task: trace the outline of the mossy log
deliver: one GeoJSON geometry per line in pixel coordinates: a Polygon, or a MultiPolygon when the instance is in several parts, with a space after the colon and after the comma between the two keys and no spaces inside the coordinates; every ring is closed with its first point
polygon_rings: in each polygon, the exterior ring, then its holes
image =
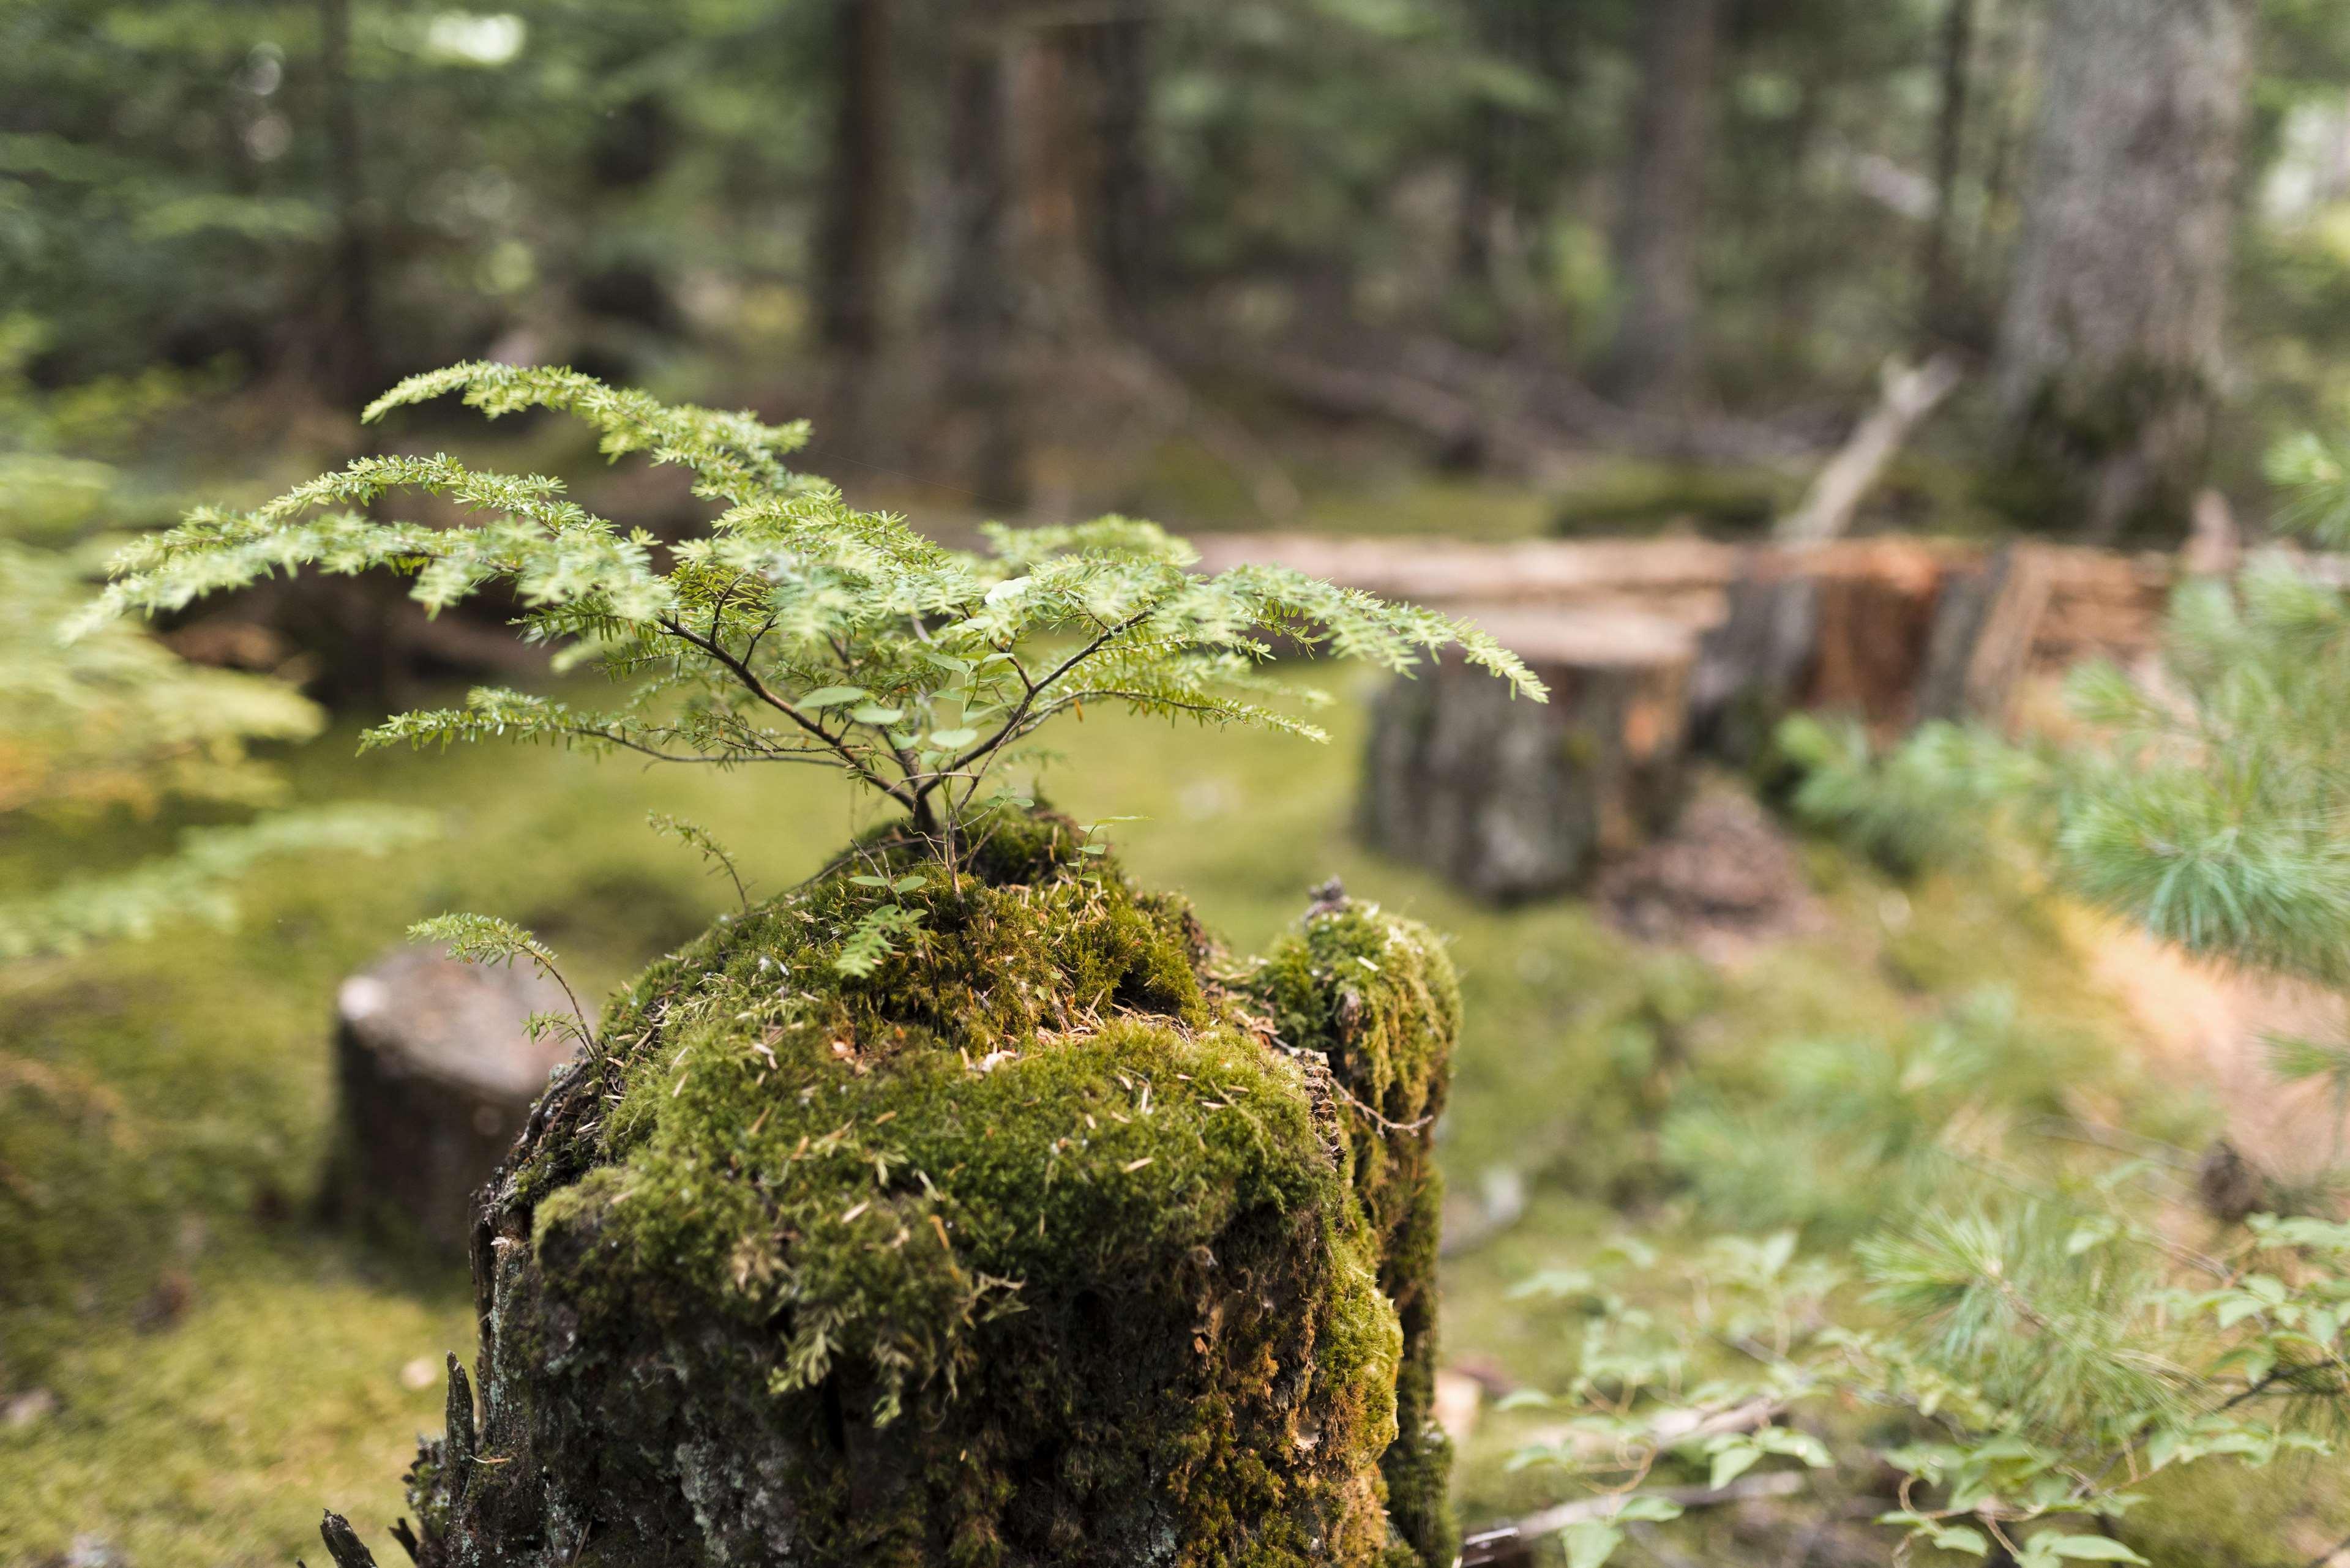
{"type": "Polygon", "coordinates": [[[1697,649],[1694,633],[1676,621],[1634,614],[1557,616],[1523,610],[1491,610],[1475,618],[1528,663],[1551,689],[1547,704],[1514,699],[1509,690],[1454,659],[1391,683],[1377,708],[1357,818],[1364,840],[1384,852],[1430,867],[1480,898],[1506,902],[1567,890],[1583,883],[1603,856],[1630,850],[1672,818],[1683,790],[1690,676],[1697,649]]]}
{"type": "Polygon", "coordinates": [[[556,1081],[481,1203],[473,1238],[481,1401],[452,1358],[448,1428],[410,1471],[415,1556],[425,1568],[478,1564],[1057,1565],[1444,1568],[1459,1545],[1444,1501],[1449,1449],[1432,1417],[1438,1186],[1429,1155],[1459,1008],[1450,965],[1424,929],[1329,890],[1267,959],[1227,961],[1179,899],[1138,893],[1064,821],[1043,816],[1003,819],[953,876],[885,833],[862,844],[868,867],[929,880],[903,896],[834,876],[719,925],[640,977],[606,1014],[598,1050],[556,1081]],[[859,919],[896,898],[922,918],[873,974],[846,979],[832,965],[859,919]]]}
{"type": "Polygon", "coordinates": [[[572,1054],[572,1043],[555,1034],[532,1037],[526,1023],[533,1013],[568,1012],[560,987],[529,971],[464,964],[422,946],[399,949],[346,981],[338,992],[334,1050],[338,1095],[338,1125],[320,1201],[327,1215],[463,1258],[468,1248],[474,1195],[509,1152],[552,1071],[572,1054]]]}

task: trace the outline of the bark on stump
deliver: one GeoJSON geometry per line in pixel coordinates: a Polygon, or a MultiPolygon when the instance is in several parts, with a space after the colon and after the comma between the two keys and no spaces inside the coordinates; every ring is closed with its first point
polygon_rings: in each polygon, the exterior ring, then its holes
{"type": "Polygon", "coordinates": [[[1999,729],[2006,726],[2054,595],[2051,552],[2041,546],[2009,544],[1980,567],[1952,574],[1944,585],[1937,607],[1917,704],[1920,720],[1977,720],[1999,729]]]}
{"type": "Polygon", "coordinates": [[[473,1243],[481,1401],[452,1358],[447,1434],[423,1445],[409,1482],[423,1567],[562,1564],[1062,1568],[1116,1563],[1197,1568],[1446,1568],[1459,1549],[1444,1497],[1450,1448],[1433,1421],[1433,1281],[1440,1196],[1429,1150],[1457,1022],[1457,992],[1440,946],[1422,929],[1325,890],[1297,930],[1253,967],[1224,961],[1180,900],[1137,893],[1060,818],[999,820],[951,882],[910,846],[876,835],[858,864],[927,878],[910,894],[876,892],[836,875],[729,920],[638,979],[608,1011],[598,1050],[556,1078],[480,1207],[473,1243]],[[923,921],[868,978],[832,967],[860,918],[894,898],[923,921]]]}
{"type": "Polygon", "coordinates": [[[1435,869],[1479,898],[1505,902],[1568,890],[1582,883],[1602,857],[1633,848],[1669,821],[1680,800],[1694,635],[1679,622],[1633,614],[1545,615],[1529,610],[1471,611],[1468,615],[1525,659],[1552,690],[1547,705],[1514,699],[1506,688],[1452,659],[1393,684],[1377,705],[1359,815],[1362,836],[1376,848],[1435,869]]]}
{"type": "Polygon", "coordinates": [[[474,1196],[511,1149],[550,1073],[574,1052],[570,1042],[550,1036],[534,1042],[524,1024],[533,1012],[568,1011],[561,990],[531,971],[464,964],[423,946],[400,949],[344,982],[338,993],[335,1053],[339,1100],[338,1133],[321,1202],[328,1214],[463,1257],[469,1244],[474,1196]]]}
{"type": "Polygon", "coordinates": [[[1820,616],[1818,582],[1806,575],[1744,575],[1730,586],[1724,618],[1703,634],[1690,686],[1689,734],[1693,750],[1742,766],[1764,754],[1778,722],[1800,701],[1814,659],[1820,616]]]}

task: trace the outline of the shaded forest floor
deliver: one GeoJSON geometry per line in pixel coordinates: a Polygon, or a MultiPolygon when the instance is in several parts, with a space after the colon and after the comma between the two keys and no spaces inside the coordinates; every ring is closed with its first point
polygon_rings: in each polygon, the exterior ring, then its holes
{"type": "MultiPolygon", "coordinates": [[[[299,795],[419,801],[445,813],[446,837],[403,860],[277,867],[251,887],[240,930],[175,929],[145,945],[15,970],[1,981],[0,1168],[0,1563],[45,1563],[88,1536],[131,1564],[282,1564],[313,1549],[318,1508],[347,1511],[371,1536],[400,1511],[398,1482],[417,1430],[438,1427],[439,1389],[417,1366],[473,1344],[467,1290],[455,1270],[347,1243],[306,1219],[329,1118],[329,1020],[335,984],[424,914],[469,908],[534,924],[598,992],[697,929],[728,901],[694,862],[641,826],[654,804],[712,826],[767,890],[814,869],[854,826],[846,796],[820,780],[691,774],[649,778],[636,766],[505,750],[352,760],[346,732],[292,759],[299,795]]],[[[2148,1035],[2096,958],[2102,938],[2007,871],[1935,875],[1898,887],[1835,847],[1799,841],[1791,849],[1814,911],[1780,929],[1698,951],[1627,936],[1583,901],[1492,912],[1356,848],[1346,834],[1361,740],[1359,677],[1341,668],[1333,747],[1239,735],[1203,747],[1193,732],[1097,716],[1061,737],[1074,762],[1044,776],[1044,793],[1082,817],[1111,809],[1144,817],[1112,830],[1140,880],[1186,891],[1238,951],[1260,950],[1327,876],[1449,932],[1465,981],[1468,1025],[1440,1149],[1451,1188],[1444,1358],[1493,1385],[1563,1386],[1575,1362],[1577,1328],[1555,1304],[1509,1298],[1511,1284],[1629,1230],[1671,1249],[1769,1215],[1728,1210],[1667,1147],[1676,1106],[1768,1104],[1779,1048],[1804,1039],[1887,1040],[1998,989],[2031,1035],[2000,1091],[2018,1116],[2049,1106],[2193,1149],[2220,1124],[2196,1064],[2148,1035]]],[[[2277,1521],[2251,1488],[2221,1483],[2151,1506],[2149,1523],[2186,1543],[2167,1563],[2284,1562],[2340,1521],[2277,1521]]],[[[1486,1414],[1473,1425],[1458,1483],[1468,1517],[1491,1520],[1555,1500],[1556,1479],[1504,1463],[1538,1417],[1486,1414]]],[[[87,835],[0,841],[0,883],[132,857],[172,825],[94,823],[87,835]]],[[[1736,1554],[1742,1521],[1724,1517],[1718,1551],[1736,1554]]]]}

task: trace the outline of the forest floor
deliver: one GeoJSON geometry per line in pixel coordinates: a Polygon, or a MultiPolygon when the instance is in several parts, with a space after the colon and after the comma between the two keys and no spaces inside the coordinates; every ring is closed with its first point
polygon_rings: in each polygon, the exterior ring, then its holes
{"type": "MultiPolygon", "coordinates": [[[[290,759],[301,799],[391,798],[440,809],[444,837],[400,861],[284,865],[252,884],[241,929],[177,929],[146,943],[0,974],[0,1563],[59,1562],[78,1540],[129,1564],[283,1564],[315,1549],[318,1509],[346,1511],[373,1537],[400,1511],[399,1480],[417,1432],[439,1425],[439,1355],[472,1346],[468,1292],[456,1270],[352,1244],[308,1220],[330,1108],[328,1036],[335,984],[425,914],[468,908],[534,924],[598,992],[696,930],[727,901],[692,859],[642,828],[651,805],[710,826],[769,890],[814,868],[857,825],[846,796],[819,781],[642,770],[535,751],[353,757],[344,732],[290,759]]],[[[2018,1117],[2063,1107],[2191,1151],[2234,1113],[2196,1058],[2144,1024],[2165,1011],[2115,965],[2116,940],[1998,867],[1896,883],[1827,844],[1740,841],[1798,881],[1800,917],[1707,938],[1575,899],[1495,912],[1358,849],[1347,832],[1361,739],[1362,676],[1340,667],[1334,745],[1195,732],[1097,715],[1059,738],[1073,762],[1045,775],[1043,793],[1076,814],[1139,813],[1113,831],[1130,872],[1146,884],[1184,889],[1239,952],[1262,949],[1327,876],[1447,932],[1463,975],[1468,1021],[1439,1148],[1452,1192],[1443,1327],[1447,1362],[1488,1386],[1562,1386],[1574,1367],[1578,1327],[1558,1305],[1511,1298],[1509,1286],[1628,1231],[1675,1249],[1717,1231],[1777,1224],[1766,1193],[1719,1191],[1677,1151],[1675,1116],[1690,1104],[1768,1106],[1782,1091],[1782,1049],[1804,1040],[1887,1041],[2001,993],[2029,1041],[2003,1059],[2002,1106],[2018,1117]]],[[[2151,1507],[2151,1539],[2183,1542],[2164,1565],[2306,1562],[2306,1542],[2344,1532],[2331,1515],[2278,1524],[2271,1488],[2220,1483],[2151,1507]]],[[[1467,1415],[1460,1497],[1471,1520],[1502,1518],[1555,1500],[1557,1478],[1506,1464],[1538,1415],[1467,1415]]],[[[96,867],[164,841],[173,825],[112,823],[0,843],[0,885],[96,867]]],[[[1754,1522],[1724,1517],[1714,1562],[1754,1522]]]]}

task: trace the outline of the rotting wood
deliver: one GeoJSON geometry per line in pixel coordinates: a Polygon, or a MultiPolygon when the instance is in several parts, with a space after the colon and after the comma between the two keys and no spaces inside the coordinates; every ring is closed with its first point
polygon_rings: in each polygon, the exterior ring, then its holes
{"type": "Polygon", "coordinates": [[[1358,820],[1366,841],[1391,854],[1430,867],[1480,898],[1504,902],[1565,890],[1579,884],[1604,856],[1631,849],[1669,821],[1680,794],[1687,735],[1688,682],[1697,647],[1687,628],[1669,619],[1633,615],[1568,619],[1503,607],[1473,615],[1485,628],[1521,656],[1552,689],[1548,704],[1517,701],[1458,659],[1440,662],[1423,680],[1397,680],[1378,704],[1358,820]]]}
{"type": "Polygon", "coordinates": [[[2042,625],[2049,612],[2054,591],[2046,548],[2021,543],[2002,547],[1980,567],[1953,574],[1945,585],[1936,612],[1925,668],[1918,684],[1916,715],[1922,720],[1977,720],[2002,728],[2008,722],[2018,688],[2030,667],[2042,625]]]}

